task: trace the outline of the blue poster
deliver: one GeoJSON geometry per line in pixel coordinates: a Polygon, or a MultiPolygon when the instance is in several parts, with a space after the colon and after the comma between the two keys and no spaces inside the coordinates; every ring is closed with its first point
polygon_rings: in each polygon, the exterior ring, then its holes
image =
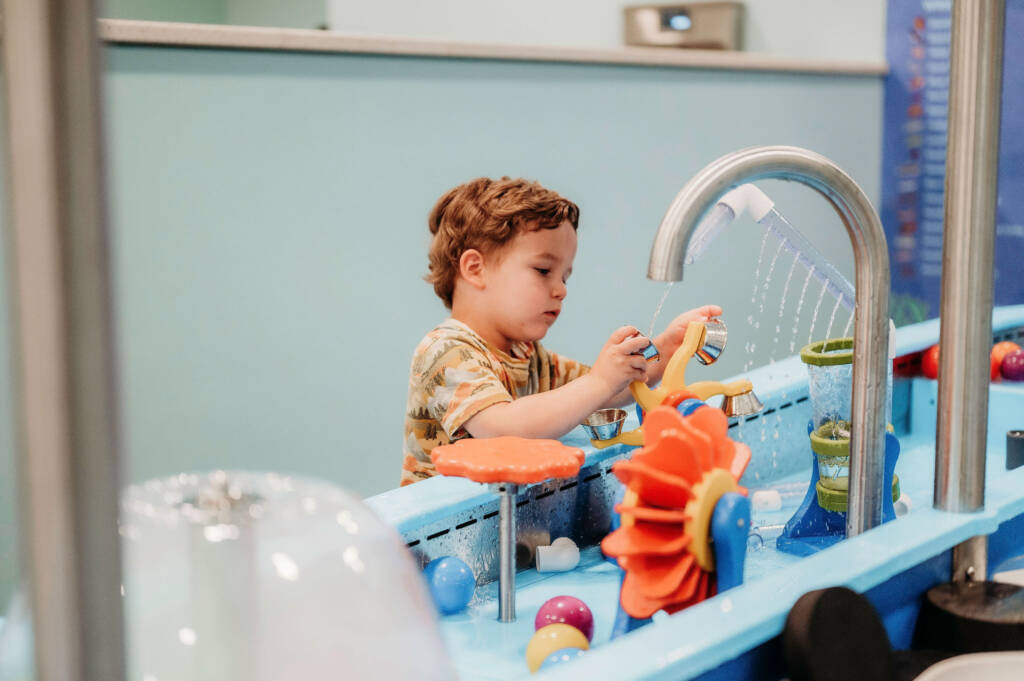
{"type": "MultiPolygon", "coordinates": [[[[886,56],[891,70],[886,80],[883,141],[883,178],[881,216],[889,244],[892,273],[891,314],[898,326],[938,316],[940,309],[944,190],[952,12],[952,0],[889,0],[886,56]]],[[[997,305],[1024,303],[1024,148],[1024,0],[1006,0],[1006,11],[998,192],[994,298],[997,305]]]]}

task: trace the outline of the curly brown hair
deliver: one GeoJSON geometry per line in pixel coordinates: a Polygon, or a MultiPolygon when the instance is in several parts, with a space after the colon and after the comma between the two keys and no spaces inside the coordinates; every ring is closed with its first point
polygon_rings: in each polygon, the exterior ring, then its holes
{"type": "Polygon", "coordinates": [[[504,177],[499,180],[477,178],[451,189],[439,199],[430,212],[428,224],[432,237],[429,253],[429,273],[425,278],[450,310],[460,258],[466,250],[475,249],[486,255],[493,253],[512,240],[518,233],[546,229],[554,229],[566,221],[578,230],[579,212],[577,205],[534,181],[504,177]]]}

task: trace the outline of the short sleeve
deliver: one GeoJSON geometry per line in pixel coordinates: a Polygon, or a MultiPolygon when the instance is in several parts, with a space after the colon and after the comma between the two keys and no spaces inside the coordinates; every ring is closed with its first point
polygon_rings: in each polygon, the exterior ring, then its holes
{"type": "Polygon", "coordinates": [[[511,402],[513,398],[483,353],[473,346],[449,339],[435,341],[425,354],[420,377],[426,408],[431,417],[438,422],[453,441],[467,435],[462,428],[468,420],[484,409],[498,403],[511,402]]]}
{"type": "Polygon", "coordinates": [[[551,389],[556,389],[584,375],[589,372],[590,367],[587,365],[553,352],[548,352],[551,389]]]}

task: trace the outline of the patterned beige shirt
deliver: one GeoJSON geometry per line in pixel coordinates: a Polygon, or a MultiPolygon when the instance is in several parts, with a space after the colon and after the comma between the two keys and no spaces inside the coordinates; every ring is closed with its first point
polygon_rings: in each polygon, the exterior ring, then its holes
{"type": "Polygon", "coordinates": [[[470,436],[463,426],[473,416],[489,406],[557,388],[586,373],[588,366],[545,350],[539,342],[516,342],[508,354],[490,344],[462,322],[450,318],[427,334],[417,347],[412,358],[405,424],[401,484],[406,485],[437,474],[429,456],[434,447],[470,436]]]}

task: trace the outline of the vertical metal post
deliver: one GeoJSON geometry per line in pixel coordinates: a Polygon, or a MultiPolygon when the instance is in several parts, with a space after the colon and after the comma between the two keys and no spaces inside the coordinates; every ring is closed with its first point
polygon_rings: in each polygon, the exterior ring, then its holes
{"type": "Polygon", "coordinates": [[[96,20],[91,0],[2,0],[9,174],[11,260],[17,379],[19,507],[20,533],[34,633],[36,672],[39,681],[119,681],[125,677],[119,541],[117,531],[118,449],[110,291],[98,90],[96,20]]]}
{"type": "Polygon", "coordinates": [[[497,487],[500,494],[499,521],[499,596],[498,621],[503,622],[514,622],[516,618],[515,605],[516,549],[516,497],[519,487],[514,484],[502,483],[497,487]]]}
{"type": "MultiPolygon", "coordinates": [[[[989,384],[989,353],[992,337],[993,272],[1005,0],[955,0],[953,7],[948,136],[945,191],[943,263],[934,504],[939,510],[969,512],[983,508],[989,384]]],[[[961,578],[972,573],[984,580],[985,542],[974,538],[954,550],[954,576],[961,578]]]]}

